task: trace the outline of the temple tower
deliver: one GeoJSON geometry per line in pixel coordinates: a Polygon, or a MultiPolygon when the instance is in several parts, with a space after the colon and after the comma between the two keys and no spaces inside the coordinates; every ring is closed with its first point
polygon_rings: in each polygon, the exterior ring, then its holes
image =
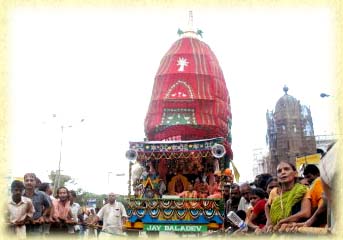
{"type": "Polygon", "coordinates": [[[267,140],[270,152],[270,161],[268,164],[268,172],[274,175],[276,174],[276,168],[279,162],[284,161],[293,163],[295,165],[295,158],[316,153],[316,145],[311,114],[310,108],[306,106],[302,106],[298,100],[292,96],[288,94],[288,87],[285,86],[283,89],[285,93],[277,102],[275,107],[275,111],[267,111],[266,115],[267,121],[267,140]]]}

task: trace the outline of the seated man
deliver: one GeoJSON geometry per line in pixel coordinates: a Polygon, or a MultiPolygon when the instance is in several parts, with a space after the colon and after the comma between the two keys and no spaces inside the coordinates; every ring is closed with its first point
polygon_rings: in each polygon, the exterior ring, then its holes
{"type": "Polygon", "coordinates": [[[199,188],[199,198],[207,198],[209,194],[208,185],[206,181],[204,180],[200,183],[199,188]]]}
{"type": "Polygon", "coordinates": [[[219,185],[218,186],[217,184],[213,190],[213,194],[210,195],[206,198],[222,198],[222,195],[219,185]]]}
{"type": "Polygon", "coordinates": [[[190,183],[188,186],[188,190],[181,192],[183,193],[178,194],[178,196],[185,198],[197,198],[198,196],[197,190],[196,192],[193,188],[193,185],[190,183]]]}

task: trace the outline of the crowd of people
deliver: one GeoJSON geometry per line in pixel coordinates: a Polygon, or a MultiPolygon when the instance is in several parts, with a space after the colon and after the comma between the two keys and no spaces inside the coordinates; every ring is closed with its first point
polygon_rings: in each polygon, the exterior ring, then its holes
{"type": "MultiPolygon", "coordinates": [[[[277,231],[283,232],[284,231],[289,232],[296,231],[301,227],[324,227],[329,224],[327,215],[331,214],[332,210],[328,209],[328,202],[332,203],[330,196],[331,189],[325,189],[325,182],[321,177],[321,172],[317,166],[313,164],[307,164],[300,177],[295,166],[289,162],[280,162],[277,167],[275,175],[267,174],[261,174],[256,177],[253,183],[243,183],[239,185],[233,182],[230,174],[226,175],[225,172],[209,172],[198,177],[196,175],[192,178],[180,171],[171,175],[167,181],[168,188],[163,185],[165,191],[160,192],[158,187],[155,187],[155,192],[159,191],[161,196],[164,194],[184,198],[222,198],[225,204],[224,221],[224,227],[226,232],[236,232],[238,228],[226,215],[231,211],[235,212],[240,218],[246,222],[247,227],[244,231],[259,233],[269,233],[277,231]]],[[[152,198],[156,197],[153,192],[153,188],[147,185],[143,192],[143,198],[152,198]]],[[[333,170],[327,168],[323,163],[322,170],[326,176],[332,174],[333,170]]],[[[155,178],[158,175],[151,175],[148,168],[145,179],[149,177],[149,174],[155,178]]],[[[335,157],[332,157],[325,161],[333,164],[335,157]]],[[[327,180],[330,184],[332,189],[332,180],[327,180]]]]}
{"type": "MultiPolygon", "coordinates": [[[[245,183],[239,186],[235,183],[224,187],[223,196],[225,203],[225,221],[224,226],[226,232],[254,232],[258,234],[276,232],[295,232],[301,227],[316,227],[321,232],[320,228],[331,226],[330,221],[332,212],[328,206],[332,205],[332,199],[328,199],[331,189],[325,190],[325,182],[321,177],[321,172],[317,166],[313,164],[308,164],[304,169],[302,177],[299,177],[296,168],[292,163],[286,162],[280,162],[277,167],[277,172],[275,177],[269,174],[262,174],[257,176],[253,184],[245,183]],[[226,217],[230,211],[234,211],[246,224],[244,228],[240,229],[226,217]]],[[[330,185],[332,189],[331,181],[330,185]]]]}
{"type": "Polygon", "coordinates": [[[75,191],[70,191],[65,187],[59,187],[56,191],[56,195],[53,196],[51,187],[49,183],[41,183],[34,173],[28,173],[24,175],[24,182],[15,179],[11,184],[11,195],[7,205],[7,229],[8,233],[15,236],[20,239],[24,239],[28,236],[43,236],[45,237],[68,234],[70,236],[81,236],[96,237],[102,234],[107,234],[118,235],[122,234],[123,229],[127,216],[124,205],[116,200],[117,195],[113,193],[109,193],[107,201],[101,209],[88,209],[75,202],[77,196],[75,191]]]}
{"type": "MultiPolygon", "coordinates": [[[[227,215],[230,211],[234,211],[240,218],[246,222],[247,227],[244,231],[259,233],[268,233],[278,231],[284,231],[288,232],[295,231],[300,227],[325,227],[328,223],[328,210],[327,203],[332,201],[327,199],[330,194],[330,190],[324,191],[325,184],[322,180],[320,171],[316,164],[307,164],[300,177],[295,166],[289,162],[280,162],[277,167],[275,175],[267,174],[261,174],[256,177],[253,183],[243,183],[239,185],[232,182],[233,178],[230,174],[226,175],[225,172],[218,171],[202,174],[202,178],[195,176],[192,180],[187,174],[183,174],[179,171],[170,177],[167,181],[168,189],[164,187],[165,191],[159,194],[172,195],[176,197],[187,198],[222,198],[225,204],[224,221],[224,227],[226,232],[233,232],[237,230],[237,226],[228,219],[227,215]]],[[[147,185],[143,192],[143,198],[152,198],[156,197],[151,186],[147,185]]],[[[145,179],[151,175],[148,170],[145,179]]],[[[159,191],[159,187],[155,187],[155,192],[159,191]]],[[[327,176],[327,170],[322,170],[327,176]]]]}
{"type": "Polygon", "coordinates": [[[164,175],[157,173],[150,161],[142,173],[135,180],[133,186],[134,192],[134,196],[138,198],[159,198],[164,196],[162,195],[169,195],[187,198],[222,198],[222,193],[223,185],[233,183],[233,178],[231,170],[228,168],[223,172],[219,170],[215,171],[210,167],[207,171],[203,170],[195,170],[189,171],[189,169],[171,169],[164,175]]]}
{"type": "MultiPolygon", "coordinates": [[[[220,173],[213,173],[212,180],[208,182],[195,178],[194,182],[189,181],[187,189],[180,190],[175,186],[175,196],[186,198],[222,198],[224,203],[223,224],[223,233],[242,233],[249,232],[258,234],[276,232],[293,232],[302,227],[333,227],[333,217],[335,206],[332,194],[333,184],[335,176],[334,162],[324,157],[321,161],[320,168],[312,164],[307,164],[303,171],[302,176],[299,176],[297,170],[293,164],[288,162],[280,162],[277,167],[275,176],[268,174],[261,174],[256,177],[253,183],[243,183],[239,185],[232,182],[232,178],[223,178],[229,181],[222,181],[220,173]],[[238,227],[228,216],[230,212],[234,212],[240,219],[246,223],[244,228],[238,227]]],[[[109,193],[107,201],[101,208],[87,210],[76,203],[76,192],[63,187],[58,188],[54,197],[49,183],[40,183],[34,173],[26,173],[23,181],[14,180],[11,185],[11,194],[7,207],[7,213],[8,231],[22,239],[28,236],[50,236],[55,234],[86,235],[95,237],[102,234],[122,234],[127,218],[126,210],[123,204],[116,200],[117,194],[109,193]]],[[[328,156],[332,159],[337,156],[328,156]]]]}

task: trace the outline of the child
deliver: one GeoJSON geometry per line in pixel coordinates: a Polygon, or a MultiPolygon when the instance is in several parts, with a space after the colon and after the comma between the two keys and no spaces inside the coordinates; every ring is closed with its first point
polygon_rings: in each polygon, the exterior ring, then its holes
{"type": "Polygon", "coordinates": [[[255,188],[251,190],[251,193],[249,197],[250,199],[251,204],[253,208],[247,222],[249,227],[255,230],[260,229],[261,229],[265,226],[266,222],[266,218],[264,209],[265,207],[266,202],[267,202],[265,198],[266,194],[264,190],[260,188],[255,188]]]}
{"type": "Polygon", "coordinates": [[[22,181],[14,180],[11,185],[11,191],[12,195],[7,207],[8,213],[8,218],[10,225],[10,229],[12,233],[15,233],[18,239],[26,239],[26,228],[25,223],[31,220],[35,211],[31,199],[26,197],[22,196],[24,189],[24,185],[22,181]]]}

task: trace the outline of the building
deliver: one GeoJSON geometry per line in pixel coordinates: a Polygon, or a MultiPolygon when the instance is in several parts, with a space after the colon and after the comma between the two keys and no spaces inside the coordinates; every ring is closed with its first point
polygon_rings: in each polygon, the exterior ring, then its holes
{"type": "Polygon", "coordinates": [[[267,121],[267,142],[269,146],[270,161],[268,165],[268,173],[275,173],[278,163],[282,161],[290,162],[295,164],[295,158],[316,153],[316,145],[310,108],[300,104],[299,100],[288,94],[288,87],[285,86],[283,89],[285,93],[277,102],[274,111],[267,111],[266,115],[267,121]]]}
{"type": "Polygon", "coordinates": [[[267,173],[268,171],[268,169],[269,155],[267,150],[263,148],[256,148],[258,149],[253,149],[253,176],[256,176],[263,173],[267,173]]]}
{"type": "Polygon", "coordinates": [[[319,154],[323,155],[327,152],[329,147],[334,143],[337,141],[337,136],[332,134],[328,135],[317,135],[315,136],[316,142],[317,153],[321,153],[319,154]]]}

